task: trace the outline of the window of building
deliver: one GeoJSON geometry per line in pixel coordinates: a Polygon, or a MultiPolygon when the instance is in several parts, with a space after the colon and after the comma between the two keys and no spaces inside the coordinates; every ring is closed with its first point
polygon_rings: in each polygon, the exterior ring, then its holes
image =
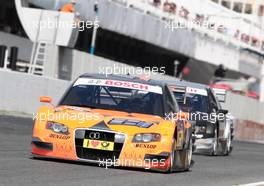
{"type": "Polygon", "coordinates": [[[259,6],[258,16],[259,15],[260,16],[264,16],[264,5],[263,5],[259,6]]]}
{"type": "Polygon", "coordinates": [[[0,6],[0,31],[9,33],[17,35],[24,37],[26,37],[26,35],[21,24],[16,11],[14,1],[4,1],[0,6]]]}
{"type": "Polygon", "coordinates": [[[218,4],[219,2],[219,0],[211,0],[214,2],[218,4]]]}
{"type": "Polygon", "coordinates": [[[221,4],[223,4],[221,5],[227,8],[230,9],[231,5],[232,4],[228,1],[224,0],[222,0],[221,4]]]}
{"type": "Polygon", "coordinates": [[[252,4],[245,4],[245,13],[248,14],[252,14],[252,4]]]}
{"type": "Polygon", "coordinates": [[[235,11],[239,13],[241,13],[243,9],[243,4],[240,2],[234,2],[233,9],[235,11]]]}

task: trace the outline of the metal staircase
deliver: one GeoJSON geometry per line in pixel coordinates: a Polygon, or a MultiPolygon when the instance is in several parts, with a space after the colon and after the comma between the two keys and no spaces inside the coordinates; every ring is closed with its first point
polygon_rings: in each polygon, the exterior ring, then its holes
{"type": "Polygon", "coordinates": [[[56,47],[74,47],[79,33],[79,28],[71,26],[80,18],[76,14],[72,13],[68,13],[45,9],[41,9],[33,8],[29,7],[27,1],[23,0],[15,0],[16,9],[22,25],[29,38],[33,43],[30,61],[28,66],[26,66],[28,74],[41,75],[46,75],[45,73],[51,71],[55,73],[56,70],[49,70],[53,68],[56,69],[58,65],[58,59],[53,56],[59,56],[58,50],[52,50],[56,47]]]}
{"type": "Polygon", "coordinates": [[[31,56],[31,59],[28,71],[29,74],[39,75],[43,75],[44,65],[45,61],[46,63],[47,56],[46,52],[47,48],[47,43],[43,42],[37,42],[39,43],[34,43],[31,56]]]}
{"type": "MultiPolygon", "coordinates": [[[[32,50],[30,62],[28,72],[30,74],[39,75],[43,75],[43,70],[46,57],[46,49],[47,43],[40,40],[40,35],[41,29],[39,25],[38,25],[36,37],[35,41],[34,41],[32,50]]],[[[41,20],[42,22],[43,17],[43,13],[42,11],[39,20],[39,24],[41,20]]]]}

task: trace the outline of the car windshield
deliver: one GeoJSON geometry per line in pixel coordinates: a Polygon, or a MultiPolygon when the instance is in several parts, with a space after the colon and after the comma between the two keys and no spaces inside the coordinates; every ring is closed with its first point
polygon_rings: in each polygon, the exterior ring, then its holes
{"type": "MultiPolygon", "coordinates": [[[[60,105],[76,106],[83,107],[121,111],[132,113],[148,114],[153,115],[164,116],[163,105],[163,99],[162,92],[140,90],[140,86],[143,84],[138,84],[134,83],[129,85],[129,82],[124,83],[124,85],[133,87],[131,88],[123,88],[121,83],[118,83],[119,87],[115,86],[103,86],[104,80],[100,81],[100,85],[92,85],[95,83],[87,84],[79,83],[74,85],[68,92],[61,102],[60,105]]],[[[161,87],[156,87],[147,85],[143,85],[147,88],[150,87],[159,88],[158,90],[162,91],[161,87]]]]}
{"type": "Polygon", "coordinates": [[[207,113],[208,109],[208,96],[200,95],[201,94],[196,94],[186,93],[186,96],[184,92],[174,92],[174,96],[175,96],[180,108],[182,111],[192,113],[196,112],[200,112],[207,113]],[[185,99],[186,98],[186,101],[185,99]]]}

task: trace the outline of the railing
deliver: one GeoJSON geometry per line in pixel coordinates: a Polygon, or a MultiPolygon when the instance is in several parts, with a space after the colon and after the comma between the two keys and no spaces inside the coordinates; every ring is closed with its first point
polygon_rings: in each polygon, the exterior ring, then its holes
{"type": "Polygon", "coordinates": [[[240,14],[227,9],[221,6],[210,1],[205,0],[199,1],[201,0],[172,0],[168,1],[164,0],[109,0],[127,7],[128,8],[132,8],[143,13],[151,15],[156,17],[165,21],[169,21],[172,27],[168,29],[176,29],[177,24],[186,25],[186,29],[197,32],[205,36],[205,35],[212,38],[216,41],[217,40],[221,40],[227,44],[231,44],[239,48],[247,48],[254,51],[259,53],[264,54],[264,40],[262,40],[264,33],[261,24],[256,21],[250,20],[244,17],[240,14]],[[199,17],[197,16],[204,16],[202,22],[200,19],[199,23],[203,23],[207,22],[209,26],[207,27],[199,25],[197,20],[199,17]],[[209,10],[207,14],[205,7],[214,9],[219,11],[214,14],[211,13],[214,12],[209,10]],[[198,6],[193,2],[200,3],[205,3],[198,6]],[[227,25],[226,27],[225,22],[227,25]]]}
{"type": "MultiPolygon", "coordinates": [[[[16,69],[15,71],[19,72],[28,73],[30,67],[30,63],[27,61],[22,60],[18,60],[16,63],[16,69]]],[[[36,70],[36,74],[41,75],[43,75],[43,66],[41,65],[37,65],[35,66],[36,70]]],[[[11,59],[7,60],[6,65],[5,69],[4,67],[3,69],[7,71],[11,71],[12,70],[8,68],[6,68],[10,66],[10,62],[9,60],[11,59]]]]}

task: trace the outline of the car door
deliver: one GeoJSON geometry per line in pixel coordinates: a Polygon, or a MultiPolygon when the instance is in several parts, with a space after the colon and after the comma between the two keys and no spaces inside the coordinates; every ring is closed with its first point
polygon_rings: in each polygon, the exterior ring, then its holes
{"type": "Polygon", "coordinates": [[[220,117],[219,113],[217,112],[221,109],[220,104],[218,104],[217,100],[214,95],[212,91],[209,89],[208,88],[209,102],[211,109],[211,115],[210,117],[212,122],[215,122],[215,124],[218,124],[218,136],[219,138],[223,137],[225,128],[226,128],[226,121],[225,117],[220,117]]]}

